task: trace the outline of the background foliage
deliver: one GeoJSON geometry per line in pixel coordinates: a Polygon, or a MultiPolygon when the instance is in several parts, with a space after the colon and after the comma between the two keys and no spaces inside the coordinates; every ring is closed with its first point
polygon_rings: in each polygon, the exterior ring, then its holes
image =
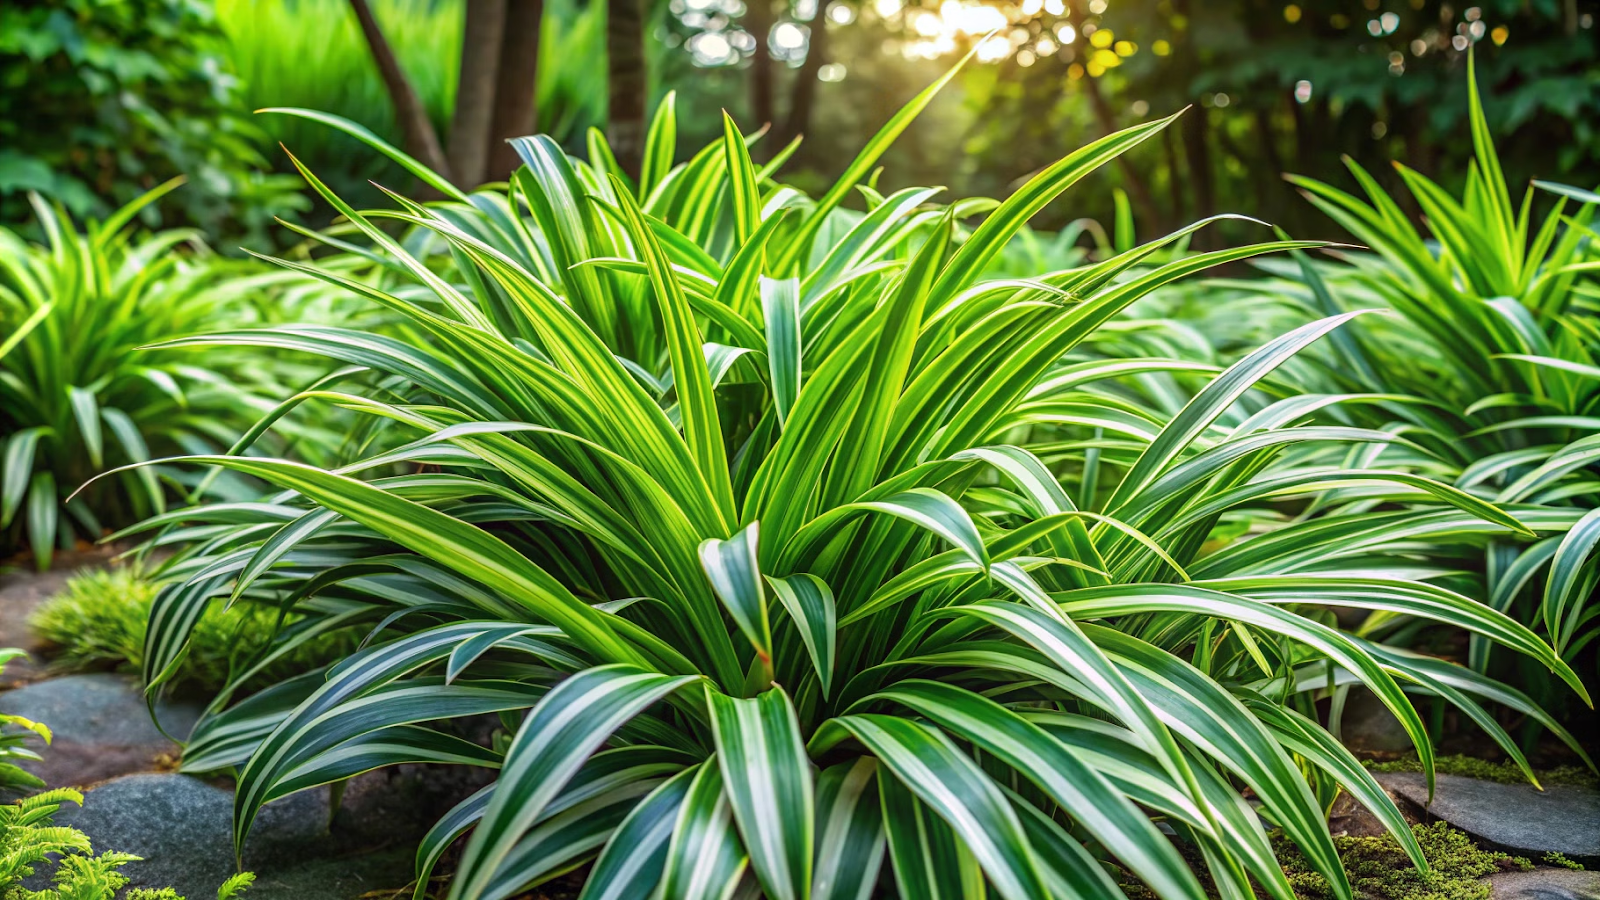
{"type": "MultiPolygon", "coordinates": [[[[1002,31],[886,157],[888,185],[944,184],[954,196],[994,195],[1076,143],[1153,116],[1192,107],[1154,155],[1121,163],[1086,188],[1078,212],[1111,221],[1115,186],[1126,190],[1138,229],[1151,234],[1221,210],[1253,214],[1304,235],[1326,226],[1278,175],[1331,172],[1345,154],[1363,163],[1387,189],[1399,187],[1386,161],[1397,158],[1453,189],[1467,159],[1463,68],[1466,48],[1476,48],[1489,113],[1512,184],[1556,171],[1580,187],[1600,183],[1594,109],[1600,100],[1594,0],[1491,0],[1469,5],[1422,0],[1232,0],[1191,8],[1191,0],[1021,0],[1015,3],[785,0],[764,5],[734,0],[649,0],[644,4],[650,103],[679,87],[687,139],[709,141],[719,107],[754,122],[756,108],[770,109],[774,133],[753,151],[762,160],[797,133],[806,135],[787,177],[804,188],[824,186],[873,128],[997,23],[1002,31]],[[758,12],[772,23],[765,43],[750,35],[758,12]],[[771,86],[758,91],[751,80],[763,55],[771,86]]],[[[29,0],[0,12],[0,66],[7,88],[0,122],[12,129],[0,154],[0,218],[24,219],[21,190],[53,190],[75,213],[102,212],[173,174],[188,173],[196,188],[165,201],[175,222],[196,223],[261,247],[267,218],[299,204],[264,169],[290,173],[280,140],[360,204],[374,201],[368,178],[408,191],[412,182],[391,162],[359,153],[348,136],[283,117],[250,117],[250,109],[294,105],[341,114],[398,143],[393,112],[348,4],[337,0],[222,1],[142,0],[138,3],[29,0]]],[[[576,152],[590,126],[607,127],[605,3],[550,0],[539,45],[538,128],[576,152]]],[[[441,135],[449,130],[461,52],[461,0],[374,0],[375,14],[441,135]]],[[[1227,225],[1200,243],[1239,236],[1227,225]]]]}
{"type": "Polygon", "coordinates": [[[0,221],[14,222],[27,217],[26,191],[42,191],[65,205],[75,216],[105,215],[176,175],[186,175],[196,187],[166,200],[165,206],[145,209],[145,222],[198,225],[211,235],[263,240],[273,216],[305,207],[293,180],[268,174],[262,138],[241,104],[237,80],[229,70],[213,9],[207,0],[22,0],[0,8],[0,221]]]}

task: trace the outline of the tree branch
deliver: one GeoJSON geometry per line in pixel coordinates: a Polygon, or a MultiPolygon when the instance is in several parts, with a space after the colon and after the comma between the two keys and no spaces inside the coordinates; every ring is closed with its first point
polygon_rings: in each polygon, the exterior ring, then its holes
{"type": "Polygon", "coordinates": [[[366,0],[349,0],[393,105],[397,123],[401,131],[404,149],[433,171],[451,181],[451,170],[438,137],[419,96],[405,74],[366,0]]]}

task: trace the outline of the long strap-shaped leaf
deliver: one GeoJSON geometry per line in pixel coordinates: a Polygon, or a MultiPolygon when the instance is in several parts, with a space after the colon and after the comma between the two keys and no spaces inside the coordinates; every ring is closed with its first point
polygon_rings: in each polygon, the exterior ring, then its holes
{"type": "Polygon", "coordinates": [[[441,193],[462,202],[468,202],[469,198],[454,185],[419,161],[385,141],[366,127],[339,116],[319,111],[299,108],[264,108],[255,112],[288,115],[322,123],[351,135],[387,156],[420,180],[441,193]]]}
{"type": "Polygon", "coordinates": [[[1543,664],[1585,698],[1589,697],[1579,677],[1560,656],[1525,626],[1492,607],[1429,582],[1409,582],[1373,577],[1342,577],[1299,573],[1290,575],[1225,578],[1193,583],[1193,587],[1201,587],[1279,604],[1323,603],[1343,607],[1385,610],[1452,625],[1487,638],[1526,655],[1543,664]]]}
{"type": "Polygon", "coordinates": [[[1286,707],[1269,702],[1257,696],[1244,696],[1242,701],[1272,732],[1285,749],[1309,760],[1336,780],[1344,790],[1374,814],[1400,845],[1419,872],[1428,872],[1429,865],[1409,825],[1393,800],[1360,761],[1321,725],[1286,707]]]}
{"type": "Polygon", "coordinates": [[[1019,229],[1048,203],[1086,175],[1164,129],[1177,118],[1176,114],[1166,118],[1134,126],[1099,139],[1075,151],[1044,170],[1013,194],[978,227],[945,268],[931,292],[927,308],[938,310],[974,281],[985,267],[1019,229]]]}
{"type": "Polygon", "coordinates": [[[870,486],[878,470],[890,418],[903,390],[929,292],[952,242],[954,224],[948,215],[921,247],[901,279],[863,328],[865,339],[872,341],[872,352],[863,381],[863,394],[840,443],[822,498],[825,509],[857,498],[870,486]]]}
{"type": "Polygon", "coordinates": [[[724,791],[719,761],[714,757],[699,767],[678,812],[657,897],[663,900],[729,900],[748,868],[748,858],[735,831],[730,804],[724,791]]]}
{"type": "Polygon", "coordinates": [[[737,534],[725,540],[708,539],[698,547],[701,564],[715,591],[741,631],[754,647],[769,678],[772,664],[772,637],[758,558],[759,523],[753,522],[737,534]]]}
{"type": "Polygon", "coordinates": [[[1194,667],[1148,643],[1109,628],[1085,624],[1086,635],[1107,651],[1144,695],[1150,697],[1168,726],[1241,778],[1254,790],[1271,818],[1297,844],[1313,867],[1327,879],[1335,896],[1349,900],[1350,887],[1325,824],[1323,814],[1298,768],[1260,722],[1235,698],[1194,667]]]}
{"type": "Polygon", "coordinates": [[[663,320],[676,388],[683,414],[683,433],[691,454],[718,505],[726,526],[736,522],[730,476],[716,402],[701,347],[704,342],[682,289],[655,236],[635,202],[622,185],[616,184],[620,209],[639,254],[650,271],[650,280],[663,320]]]}
{"type": "Polygon", "coordinates": [[[1169,841],[1155,828],[1148,816],[1043,730],[983,696],[955,686],[920,680],[907,680],[873,696],[903,704],[1007,763],[1021,775],[1034,782],[1162,898],[1204,898],[1204,890],[1169,841]]]}
{"type": "MultiPolygon", "coordinates": [[[[1587,513],[1564,537],[1554,556],[1540,609],[1547,630],[1557,651],[1563,651],[1575,632],[1586,605],[1579,585],[1583,583],[1582,569],[1600,540],[1600,508],[1587,513]]],[[[1595,579],[1591,578],[1587,581],[1592,588],[1595,579]]]]}
{"type": "Polygon", "coordinates": [[[1064,899],[1075,898],[1102,900],[1123,900],[1126,896],[1113,880],[1105,865],[1068,834],[1062,826],[1032,804],[1007,790],[1034,851],[1036,860],[1051,889],[1051,897],[1064,899]]]}
{"type": "Polygon", "coordinates": [[[38,444],[42,438],[53,434],[53,430],[45,426],[36,426],[22,429],[13,434],[5,445],[4,457],[0,461],[0,518],[0,528],[8,527],[21,504],[33,473],[33,465],[38,444]]]}
{"type": "Polygon", "coordinates": [[[591,798],[536,825],[517,843],[483,894],[483,900],[505,900],[581,864],[609,841],[643,796],[659,784],[653,780],[642,780],[621,785],[599,796],[591,798]]]}
{"type": "Polygon", "coordinates": [[[1271,341],[1231,367],[1215,379],[1174,418],[1128,472],[1105,506],[1107,514],[1116,515],[1119,509],[1147,486],[1176,459],[1213,422],[1258,381],[1313,341],[1364,311],[1356,311],[1312,322],[1271,341]]]}
{"type": "Polygon", "coordinates": [[[929,900],[983,900],[985,895],[982,869],[974,856],[952,828],[898,779],[884,772],[878,779],[879,797],[888,848],[899,896],[925,898],[929,900]]]}
{"type": "MultiPolygon", "coordinates": [[[[1035,607],[1005,602],[988,601],[978,604],[941,610],[940,615],[964,616],[999,627],[1032,646],[1049,659],[1052,664],[1080,684],[1091,694],[1084,698],[1118,717],[1139,739],[1176,786],[1181,786],[1195,804],[1203,803],[1200,783],[1170,731],[1159,719],[1149,703],[1067,615],[1046,612],[1035,607]]],[[[1208,819],[1208,824],[1215,830],[1216,822],[1208,819]]]]}
{"type": "Polygon", "coordinates": [[[639,199],[641,204],[647,204],[658,185],[663,181],[672,168],[676,150],[676,120],[675,109],[676,91],[668,91],[661,101],[656,110],[646,137],[639,183],[639,199]]]}
{"type": "Polygon", "coordinates": [[[652,673],[627,665],[610,665],[582,671],[556,686],[528,715],[507,752],[497,787],[483,818],[466,847],[449,894],[450,900],[479,900],[489,888],[499,868],[542,811],[611,733],[655,702],[696,679],[686,676],[676,678],[652,673]]]}
{"type": "Polygon", "coordinates": [[[804,900],[810,896],[814,833],[812,767],[806,755],[795,710],[785,691],[774,686],[752,699],[734,699],[708,688],[707,697],[724,788],[755,873],[770,900],[804,900]]]}
{"type": "Polygon", "coordinates": [[[808,523],[783,550],[779,564],[779,569],[802,562],[819,545],[832,537],[845,521],[866,512],[883,513],[916,525],[956,546],[986,570],[990,563],[988,551],[969,513],[950,496],[934,489],[918,487],[880,499],[853,503],[833,509],[808,523]]]}
{"type": "MultiPolygon", "coordinates": [[[[469,765],[494,768],[500,764],[500,755],[465,739],[411,724],[402,724],[378,729],[348,740],[305,761],[286,774],[269,796],[274,799],[316,786],[341,781],[378,768],[408,763],[425,763],[439,765],[469,765]]],[[[409,714],[432,719],[502,711],[507,702],[479,703],[473,706],[442,704],[432,684],[423,689],[430,695],[421,702],[434,707],[409,714]]],[[[525,693],[520,699],[508,697],[509,709],[519,709],[536,698],[525,693]]],[[[384,706],[379,712],[388,716],[391,693],[378,696],[377,703],[384,706]]]]}
{"type": "Polygon", "coordinates": [[[1359,675],[1362,681],[1397,718],[1414,745],[1426,775],[1430,794],[1433,786],[1433,747],[1421,718],[1384,667],[1351,638],[1337,630],[1300,615],[1247,598],[1181,585],[1139,584],[1077,590],[1053,595],[1064,613],[1075,618],[1098,618],[1154,612],[1198,613],[1207,616],[1226,618],[1289,637],[1326,655],[1336,663],[1359,675]]]}
{"type": "Polygon", "coordinates": [[[405,500],[366,483],[301,464],[278,460],[236,457],[196,456],[185,460],[224,467],[254,475],[300,492],[325,506],[367,526],[419,554],[445,561],[460,573],[477,580],[527,608],[533,614],[557,626],[601,659],[644,665],[647,661],[631,646],[619,638],[600,611],[579,600],[557,580],[495,536],[421,504],[405,500]]]}
{"type": "Polygon", "coordinates": [[[779,602],[794,621],[820,680],[824,699],[830,695],[836,655],[838,619],[834,595],[828,585],[815,575],[802,573],[784,578],[766,577],[779,602]]]}
{"type": "Polygon", "coordinates": [[[843,201],[853,187],[867,174],[882,155],[974,55],[982,42],[977,42],[969,52],[943,75],[901,108],[871,139],[816,205],[797,235],[781,250],[773,269],[780,274],[788,274],[798,264],[804,261],[802,255],[809,251],[812,242],[831,212],[843,201]]]}
{"type": "MultiPolygon", "coordinates": [[[[242,847],[257,812],[266,803],[280,775],[304,759],[303,747],[327,716],[342,705],[387,684],[409,672],[444,658],[458,643],[486,631],[510,632],[505,623],[457,622],[423,631],[387,645],[372,648],[346,658],[316,690],[294,705],[292,713],[283,719],[257,748],[239,776],[239,786],[235,798],[234,838],[236,847],[242,847]]],[[[509,709],[522,704],[508,703],[498,708],[509,709]]],[[[524,700],[533,700],[533,695],[524,695],[524,700]]],[[[396,724],[404,719],[382,723],[396,724]]]]}
{"type": "Polygon", "coordinates": [[[696,766],[679,773],[658,787],[636,806],[615,832],[586,878],[580,900],[629,900],[650,895],[660,881],[682,805],[701,767],[696,766]]]}
{"type": "Polygon", "coordinates": [[[760,188],[745,138],[729,114],[724,110],[724,153],[729,176],[730,197],[734,213],[735,235],[738,244],[742,246],[751,236],[759,225],[760,217],[760,188]]]}
{"type": "Polygon", "coordinates": [[[779,279],[760,278],[759,287],[766,332],[766,347],[774,404],[780,428],[786,422],[800,390],[802,370],[802,354],[798,280],[793,278],[779,279]]]}
{"type": "Polygon", "coordinates": [[[0,359],[2,359],[12,350],[54,310],[54,303],[46,303],[39,306],[9,335],[5,339],[0,341],[0,359]]]}
{"type": "Polygon", "coordinates": [[[814,754],[823,752],[848,737],[854,737],[867,747],[897,780],[940,816],[977,860],[998,892],[1008,900],[1031,900],[1049,895],[1033,859],[1031,849],[1015,812],[993,781],[942,732],[908,719],[876,715],[852,715],[831,719],[818,730],[809,747],[814,754]]]}
{"type": "Polygon", "coordinates": [[[860,757],[853,761],[829,767],[819,776],[816,791],[816,850],[812,891],[813,900],[868,900],[876,885],[882,861],[885,838],[883,817],[880,812],[876,762],[871,757],[860,757]]]}
{"type": "Polygon", "coordinates": [[[619,312],[605,281],[597,272],[576,265],[584,260],[607,253],[612,244],[602,226],[599,213],[585,199],[585,190],[575,166],[559,145],[546,135],[512,139],[511,144],[527,166],[517,171],[511,180],[526,200],[560,284],[564,286],[569,304],[595,333],[613,348],[619,348],[619,312]]]}

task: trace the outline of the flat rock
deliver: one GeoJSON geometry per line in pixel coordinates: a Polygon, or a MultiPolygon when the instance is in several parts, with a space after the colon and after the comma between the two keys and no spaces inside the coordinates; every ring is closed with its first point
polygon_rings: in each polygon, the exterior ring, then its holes
{"type": "Polygon", "coordinates": [[[1422,773],[1382,773],[1375,776],[1388,791],[1475,837],[1481,844],[1536,859],[1547,852],[1558,852],[1589,866],[1600,862],[1600,790],[1567,784],[1550,784],[1543,792],[1524,784],[1504,784],[1450,775],[1438,775],[1433,801],[1429,805],[1422,773]]]}
{"type": "MultiPolygon", "coordinates": [[[[232,837],[233,791],[191,776],[171,774],[144,774],[118,778],[88,792],[82,808],[66,806],[55,817],[56,824],[76,827],[88,835],[96,852],[113,849],[143,858],[122,868],[132,887],[169,887],[190,900],[207,900],[235,870],[232,837]]],[[[243,853],[244,868],[257,874],[257,883],[248,893],[249,900],[351,900],[373,890],[402,887],[411,880],[414,841],[421,835],[410,821],[397,830],[394,821],[346,809],[333,819],[331,830],[329,790],[324,787],[291,795],[263,807],[254,823],[243,853]]],[[[43,886],[42,872],[29,885],[43,886]]]]}
{"type": "MultiPolygon", "coordinates": [[[[179,748],[153,724],[144,698],[133,678],[109,673],[95,673],[60,677],[0,693],[0,713],[22,716],[49,726],[55,736],[52,745],[43,751],[44,760],[24,766],[52,786],[84,786],[125,774],[161,769],[164,757],[176,757],[179,748]]],[[[201,711],[193,704],[160,702],[156,709],[162,725],[174,738],[186,738],[201,711]]]]}
{"type": "MultiPolygon", "coordinates": [[[[400,766],[356,777],[348,783],[338,810],[330,816],[330,791],[325,786],[290,795],[264,807],[254,822],[243,855],[244,868],[258,875],[248,900],[352,900],[373,891],[399,889],[411,883],[416,842],[445,811],[485,782],[486,773],[473,769],[400,766]]],[[[184,774],[143,774],[117,778],[87,792],[83,807],[64,806],[54,821],[85,831],[96,851],[117,850],[143,857],[121,869],[135,887],[171,887],[190,900],[210,900],[219,884],[235,871],[232,841],[233,792],[229,788],[184,774]]],[[[43,871],[28,884],[35,889],[44,885],[43,871]]]]}
{"type": "Polygon", "coordinates": [[[1490,876],[1487,880],[1491,886],[1493,900],[1600,900],[1600,872],[1559,869],[1537,869],[1529,872],[1507,872],[1490,876]]]}

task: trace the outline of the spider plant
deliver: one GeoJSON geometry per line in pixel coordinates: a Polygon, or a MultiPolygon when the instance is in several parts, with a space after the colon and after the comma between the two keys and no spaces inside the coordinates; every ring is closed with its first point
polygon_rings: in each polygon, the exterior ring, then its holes
{"type": "MultiPolygon", "coordinates": [[[[811,199],[773,179],[786,154],[757,169],[738,128],[676,167],[671,101],[657,115],[640,179],[618,173],[601,138],[578,160],[542,136],[517,141],[525,162],[507,188],[465,195],[369,134],[367,140],[448,196],[444,202],[360,212],[302,172],[409,283],[383,290],[311,263],[282,264],[329,279],[416,323],[418,340],[326,327],[261,328],[171,342],[173,346],[267,346],[315,351],[384,376],[376,390],[318,388],[284,400],[322,399],[387,421],[404,441],[337,470],[229,454],[189,458],[274,481],[283,491],[257,502],[174,510],[145,523],[155,542],[185,543],[153,608],[144,675],[155,686],[173,673],[195,618],[214,600],[272,603],[303,617],[274,643],[276,654],[329,628],[368,627],[366,646],[337,664],[235,701],[224,690],[186,747],[186,771],[236,771],[235,841],[242,845],[264,802],[386,764],[423,761],[497,768],[497,780],[446,815],[418,847],[418,897],[446,848],[467,834],[449,898],[503,898],[588,863],[582,897],[955,898],[1119,897],[1138,884],[1164,898],[1249,897],[1294,898],[1246,789],[1342,898],[1352,897],[1323,818],[1341,786],[1377,812],[1420,868],[1427,864],[1393,802],[1316,720],[1315,698],[1348,678],[1369,686],[1406,726],[1431,777],[1432,747],[1406,691],[1434,693],[1475,714],[1483,697],[1547,720],[1527,699],[1469,670],[1390,650],[1336,630],[1323,604],[1370,608],[1449,622],[1536,658],[1581,694],[1579,680],[1528,628],[1444,588],[1355,570],[1297,574],[1296,562],[1332,553],[1344,536],[1249,542],[1202,557],[1205,540],[1231,508],[1271,493],[1250,477],[1296,442],[1392,442],[1379,430],[1303,426],[1293,397],[1236,422],[1235,405],[1285,360],[1352,318],[1335,315],[1275,338],[1215,376],[1166,426],[1144,435],[1095,513],[1077,503],[1034,449],[1011,440],[1058,414],[1049,401],[1111,372],[1103,362],[1062,370],[1054,364],[1140,296],[1208,266],[1312,244],[1279,240],[1139,266],[1198,226],[1076,269],[981,281],[980,273],[1026,221],[1077,181],[1167,127],[1164,119],[1101,138],[1046,169],[957,239],[966,204],[938,208],[933,189],[854,189],[950,75],[893,117],[825,194],[811,199]],[[497,712],[506,731],[485,747],[440,722],[497,712]],[[866,215],[834,215],[852,191],[865,199],[866,215]]],[[[1372,471],[1367,479],[1439,498],[1457,528],[1525,534],[1530,525],[1478,497],[1406,472],[1372,471]]]]}
{"type": "Polygon", "coordinates": [[[207,355],[185,350],[150,350],[145,346],[181,334],[234,326],[261,319],[246,298],[284,277],[253,264],[212,257],[192,229],[140,234],[134,221],[138,211],[182,183],[178,178],[149,192],[102,221],[90,221],[80,230],[61,208],[31,197],[47,245],[32,244],[13,231],[0,229],[0,357],[0,532],[31,546],[37,566],[47,569],[55,546],[71,547],[75,538],[98,539],[108,526],[122,525],[165,509],[164,469],[140,469],[100,483],[68,504],[63,498],[93,476],[115,465],[232,442],[233,433],[271,407],[251,392],[278,393],[285,389],[274,378],[281,368],[263,355],[248,361],[235,352],[207,355]]]}
{"type": "MultiPolygon", "coordinates": [[[[1600,269],[1593,218],[1597,196],[1584,190],[1536,182],[1515,205],[1494,149],[1469,62],[1470,118],[1476,157],[1460,199],[1406,165],[1396,169],[1427,224],[1423,233],[1367,171],[1348,163],[1365,199],[1309,178],[1291,178],[1316,205],[1373,251],[1345,254],[1345,266],[1292,266],[1304,304],[1325,313],[1367,304],[1391,307],[1398,315],[1354,322],[1327,352],[1320,382],[1327,391],[1363,393],[1365,402],[1339,405],[1338,419],[1404,435],[1407,441],[1368,446],[1343,462],[1360,466],[1383,464],[1428,475],[1504,507],[1533,526],[1534,535],[1438,533],[1428,538],[1429,577],[1460,580],[1461,569],[1476,573],[1460,589],[1537,630],[1566,660],[1575,660],[1600,634],[1600,606],[1592,602],[1599,577],[1594,550],[1600,540],[1600,303],[1592,273],[1600,269]],[[1542,219],[1535,215],[1540,186],[1552,192],[1555,202],[1542,219]]],[[[1338,491],[1318,498],[1318,511],[1331,515],[1364,514],[1372,504],[1358,492],[1338,491]]],[[[1489,672],[1491,643],[1474,636],[1469,653],[1474,669],[1489,672]]],[[[1521,680],[1543,693],[1539,671],[1523,668],[1521,680]]],[[[1260,290],[1281,291],[1282,282],[1268,282],[1260,290]]]]}

